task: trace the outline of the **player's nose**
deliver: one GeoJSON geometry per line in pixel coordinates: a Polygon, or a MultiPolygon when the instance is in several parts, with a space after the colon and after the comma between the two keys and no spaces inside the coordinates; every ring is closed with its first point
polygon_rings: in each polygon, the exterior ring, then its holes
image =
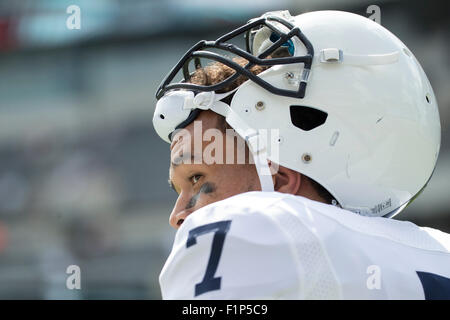
{"type": "Polygon", "coordinates": [[[177,212],[174,210],[173,210],[170,216],[169,221],[170,224],[173,228],[178,229],[187,217],[188,215],[192,213],[192,210],[182,210],[177,212]]]}
{"type": "Polygon", "coordinates": [[[184,221],[188,215],[192,213],[193,209],[185,209],[186,205],[183,200],[179,197],[170,215],[169,219],[169,223],[173,228],[178,229],[184,221]]]}

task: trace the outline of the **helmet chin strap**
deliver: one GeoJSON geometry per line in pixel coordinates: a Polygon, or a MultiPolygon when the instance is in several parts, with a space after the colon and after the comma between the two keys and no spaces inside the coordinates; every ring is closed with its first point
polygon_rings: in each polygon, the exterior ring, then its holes
{"type": "Polygon", "coordinates": [[[270,169],[268,163],[267,150],[267,146],[266,142],[257,131],[249,126],[240,118],[238,114],[231,109],[227,104],[221,101],[216,101],[210,109],[215,112],[225,117],[228,124],[245,140],[252,155],[259,179],[261,187],[261,191],[270,192],[274,192],[274,186],[270,169]]]}
{"type": "Polygon", "coordinates": [[[267,149],[266,141],[262,138],[258,131],[250,127],[246,122],[242,120],[236,112],[234,112],[230,106],[219,100],[221,100],[235,92],[238,88],[225,93],[218,94],[213,91],[199,93],[192,99],[185,99],[184,109],[194,109],[211,110],[218,114],[224,116],[228,124],[245,140],[252,155],[259,179],[261,187],[261,191],[269,192],[274,191],[274,187],[272,179],[272,175],[268,164],[267,149]]]}
{"type": "MultiPolygon", "coordinates": [[[[274,186],[270,170],[267,159],[267,151],[265,148],[259,151],[252,150],[250,146],[249,140],[246,141],[252,154],[255,164],[256,169],[259,177],[261,187],[261,191],[270,192],[274,192],[274,186]]],[[[254,136],[256,139],[261,136],[254,136]]]]}
{"type": "Polygon", "coordinates": [[[274,186],[270,169],[268,164],[267,149],[266,142],[257,131],[247,126],[242,120],[231,108],[227,106],[229,110],[226,120],[235,131],[245,140],[252,155],[259,179],[261,187],[261,191],[272,192],[274,191],[274,186]]]}

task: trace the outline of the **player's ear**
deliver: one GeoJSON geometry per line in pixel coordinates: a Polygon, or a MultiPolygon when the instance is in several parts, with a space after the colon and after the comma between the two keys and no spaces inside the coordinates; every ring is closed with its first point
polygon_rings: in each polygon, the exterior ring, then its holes
{"type": "Polygon", "coordinates": [[[302,175],[296,171],[286,168],[282,166],[279,166],[277,173],[273,175],[274,181],[274,189],[279,192],[291,194],[297,194],[300,188],[302,180],[302,175]]]}

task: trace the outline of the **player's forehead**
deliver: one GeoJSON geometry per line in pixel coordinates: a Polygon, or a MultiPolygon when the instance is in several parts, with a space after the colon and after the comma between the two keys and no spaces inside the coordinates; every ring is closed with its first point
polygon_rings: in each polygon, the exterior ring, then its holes
{"type": "Polygon", "coordinates": [[[188,140],[193,141],[193,139],[188,139],[183,139],[183,135],[189,134],[191,138],[192,138],[196,135],[204,135],[205,131],[212,129],[218,129],[220,130],[223,126],[222,120],[220,116],[214,112],[208,110],[200,112],[196,119],[184,128],[173,133],[170,148],[172,151],[179,142],[188,143],[188,140]]]}
{"type": "Polygon", "coordinates": [[[202,160],[203,151],[211,141],[211,139],[205,139],[205,138],[211,130],[215,130],[215,135],[222,134],[221,126],[222,128],[224,119],[215,113],[209,110],[207,111],[202,111],[193,122],[184,128],[176,131],[173,133],[170,148],[171,151],[170,156],[171,169],[177,167],[181,164],[190,164],[192,163],[201,164],[203,159],[202,160]]]}

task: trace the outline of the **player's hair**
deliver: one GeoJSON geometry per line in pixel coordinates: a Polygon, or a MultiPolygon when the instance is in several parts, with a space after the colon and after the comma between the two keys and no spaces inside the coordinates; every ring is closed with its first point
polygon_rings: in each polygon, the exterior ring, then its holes
{"type": "MultiPolygon", "coordinates": [[[[214,85],[228,78],[234,74],[235,70],[219,62],[215,62],[202,68],[197,69],[190,77],[189,82],[200,85],[214,85]]],[[[334,197],[322,186],[314,180],[303,174],[302,175],[308,179],[315,190],[320,197],[329,204],[333,204],[334,197]]],[[[230,91],[238,87],[248,79],[244,76],[241,75],[228,86],[218,91],[218,93],[222,93],[230,91]]],[[[218,129],[222,130],[225,134],[226,129],[232,129],[226,121],[224,117],[219,115],[218,129]]],[[[254,65],[249,69],[253,74],[257,75],[270,67],[254,65]]],[[[249,62],[246,59],[239,57],[231,59],[236,63],[243,67],[249,62]]],[[[234,93],[222,100],[224,102],[230,105],[234,93]]],[[[285,54],[284,52],[277,54],[277,57],[285,54]]],[[[315,118],[310,120],[315,121],[315,118]]],[[[272,58],[270,55],[268,58],[272,58]]]]}

